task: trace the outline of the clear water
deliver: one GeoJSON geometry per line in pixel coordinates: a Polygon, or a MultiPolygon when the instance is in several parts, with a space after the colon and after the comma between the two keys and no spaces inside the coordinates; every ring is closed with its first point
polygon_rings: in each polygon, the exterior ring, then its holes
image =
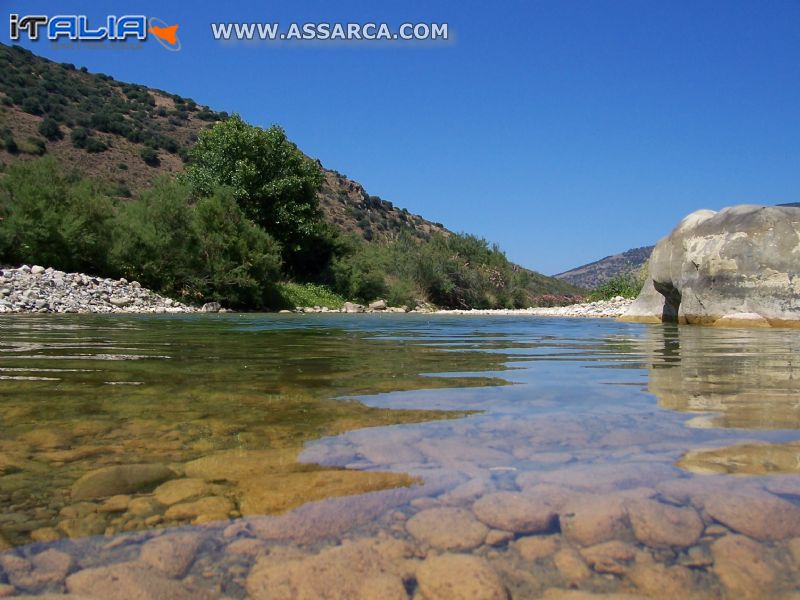
{"type": "MultiPolygon", "coordinates": [[[[19,593],[87,592],[80,571],[110,565],[145,565],[193,596],[344,597],[376,595],[357,587],[373,579],[385,597],[401,581],[401,595],[436,594],[417,569],[438,554],[469,554],[483,560],[504,592],[520,599],[571,590],[638,593],[647,596],[779,596],[797,589],[800,581],[800,444],[800,336],[794,331],[651,326],[596,320],[405,315],[207,315],[178,317],[8,317],[0,319],[0,515],[0,582],[19,593]],[[176,532],[192,534],[200,540],[181,569],[165,574],[141,547],[176,532]],[[385,544],[403,544],[403,569],[357,562],[347,544],[385,544]],[[53,548],[70,559],[57,571],[36,556],[53,548]],[[324,572],[321,563],[339,574],[323,584],[307,574],[324,572]],[[336,564],[335,546],[345,554],[350,580],[336,564]]],[[[120,598],[138,593],[122,586],[120,598]]]]}

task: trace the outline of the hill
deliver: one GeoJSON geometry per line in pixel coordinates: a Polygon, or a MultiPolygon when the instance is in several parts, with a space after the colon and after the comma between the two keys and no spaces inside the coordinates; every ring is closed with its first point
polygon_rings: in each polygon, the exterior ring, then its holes
{"type": "Polygon", "coordinates": [[[554,276],[573,285],[589,289],[593,289],[619,276],[637,273],[641,267],[645,264],[653,250],[654,246],[646,246],[628,250],[624,252],[603,258],[599,260],[558,274],[554,276]]]}
{"type": "MultiPolygon", "coordinates": [[[[120,82],[107,75],[90,73],[85,69],[44,59],[23,48],[0,45],[0,167],[46,154],[54,157],[68,171],[108,183],[110,193],[123,203],[151,188],[159,176],[180,174],[190,159],[190,151],[203,131],[228,118],[228,113],[216,111],[189,98],[140,85],[120,82]]],[[[342,233],[351,234],[371,244],[388,244],[405,236],[427,242],[438,234],[452,235],[442,224],[429,221],[368,192],[357,182],[333,170],[323,168],[317,161],[324,177],[318,193],[319,206],[326,221],[342,233]]],[[[582,291],[569,283],[512,265],[514,269],[526,275],[530,296],[578,294],[582,291]]]]}

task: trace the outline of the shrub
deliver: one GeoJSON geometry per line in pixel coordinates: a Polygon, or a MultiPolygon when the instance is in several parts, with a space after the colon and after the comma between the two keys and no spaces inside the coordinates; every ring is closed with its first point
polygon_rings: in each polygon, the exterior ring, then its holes
{"type": "Polygon", "coordinates": [[[12,154],[16,154],[19,152],[19,148],[16,142],[10,129],[6,128],[2,128],[0,131],[0,139],[6,151],[12,154]]]}
{"type": "Polygon", "coordinates": [[[73,145],[78,148],[86,148],[87,141],[89,137],[89,132],[86,128],[82,127],[77,127],[71,131],[70,136],[71,141],[73,145]]]}
{"type": "Polygon", "coordinates": [[[103,141],[93,136],[89,136],[86,140],[85,144],[85,148],[87,152],[92,153],[98,153],[106,151],[108,149],[108,145],[103,141]]]}
{"type": "Polygon", "coordinates": [[[148,146],[144,146],[140,151],[140,155],[145,164],[152,167],[156,167],[160,165],[160,159],[156,150],[148,146]]]}
{"type": "Polygon", "coordinates": [[[0,183],[0,210],[4,215],[3,226],[0,230],[0,255],[3,261],[10,263],[41,263],[65,270],[79,270],[100,273],[107,269],[107,258],[111,240],[109,224],[113,214],[113,206],[109,198],[102,194],[94,184],[85,179],[69,180],[64,177],[53,158],[47,157],[38,160],[21,162],[10,167],[0,183]]]}
{"type": "Polygon", "coordinates": [[[24,142],[19,145],[19,151],[36,156],[43,156],[46,152],[46,143],[44,139],[33,136],[28,136],[24,142]]]}
{"type": "Polygon", "coordinates": [[[190,205],[188,188],[174,181],[161,178],[152,190],[143,193],[138,201],[125,204],[120,208],[115,225],[112,261],[119,273],[165,293],[181,297],[192,302],[218,301],[228,306],[251,308],[262,307],[274,294],[274,284],[280,273],[280,248],[273,239],[247,219],[238,207],[230,190],[218,189],[195,205],[190,205]]]}
{"type": "Polygon", "coordinates": [[[51,117],[47,117],[42,120],[38,127],[39,133],[47,139],[53,141],[63,139],[63,134],[57,121],[51,117]]]}
{"type": "Polygon", "coordinates": [[[317,306],[338,309],[344,305],[345,299],[326,286],[317,284],[309,283],[302,284],[296,283],[282,283],[278,285],[278,291],[283,301],[282,305],[288,308],[317,306]]]}
{"type": "Polygon", "coordinates": [[[589,300],[593,301],[602,300],[608,300],[619,295],[626,298],[636,298],[640,293],[644,283],[644,278],[628,273],[617,276],[598,287],[589,294],[589,300]]]}

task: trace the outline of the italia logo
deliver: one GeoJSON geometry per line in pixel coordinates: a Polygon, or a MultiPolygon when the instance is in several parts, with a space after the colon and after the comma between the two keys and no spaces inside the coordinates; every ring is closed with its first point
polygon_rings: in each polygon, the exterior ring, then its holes
{"type": "Polygon", "coordinates": [[[179,24],[169,25],[159,18],[140,15],[107,16],[103,24],[90,23],[87,15],[60,15],[49,17],[45,15],[22,15],[11,13],[9,27],[10,40],[19,41],[23,31],[32,42],[42,37],[55,41],[63,38],[74,41],[124,41],[130,39],[146,41],[150,33],[166,50],[175,51],[181,50],[181,43],[177,35],[179,24]]]}

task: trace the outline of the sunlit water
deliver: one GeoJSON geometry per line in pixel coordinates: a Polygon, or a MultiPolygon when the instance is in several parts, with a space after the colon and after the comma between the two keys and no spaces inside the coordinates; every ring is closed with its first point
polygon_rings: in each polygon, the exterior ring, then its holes
{"type": "Polygon", "coordinates": [[[177,597],[350,598],[567,597],[568,590],[661,597],[782,597],[800,586],[800,337],[797,332],[632,325],[611,321],[405,315],[208,315],[183,317],[8,317],[0,319],[0,546],[0,594],[56,592],[115,597],[177,597]]]}

